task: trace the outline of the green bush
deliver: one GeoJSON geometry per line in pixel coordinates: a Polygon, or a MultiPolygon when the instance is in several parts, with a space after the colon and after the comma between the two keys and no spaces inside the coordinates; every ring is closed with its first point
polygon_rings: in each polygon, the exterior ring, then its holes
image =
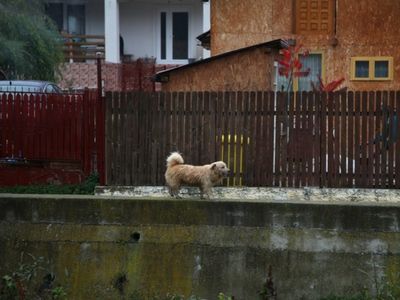
{"type": "Polygon", "coordinates": [[[11,273],[2,276],[0,282],[0,300],[31,299],[54,300],[61,300],[66,299],[67,294],[63,286],[55,286],[55,275],[49,272],[45,267],[45,261],[43,257],[36,257],[28,253],[21,253],[21,260],[17,269],[11,273]],[[25,262],[28,258],[30,262],[25,262]],[[41,281],[40,278],[44,278],[41,281]]]}
{"type": "Polygon", "coordinates": [[[74,185],[71,184],[67,185],[56,185],[52,184],[44,185],[32,185],[20,186],[4,187],[0,187],[0,193],[30,194],[82,194],[87,195],[94,194],[94,190],[99,181],[99,177],[98,174],[90,174],[83,183],[74,185]]]}

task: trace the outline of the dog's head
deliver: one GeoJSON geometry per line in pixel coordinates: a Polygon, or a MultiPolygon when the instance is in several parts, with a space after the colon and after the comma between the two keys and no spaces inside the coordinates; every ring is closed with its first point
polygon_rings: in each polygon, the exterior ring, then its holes
{"type": "Polygon", "coordinates": [[[212,163],[211,168],[212,171],[216,173],[219,177],[227,177],[229,174],[230,170],[223,161],[219,161],[212,163]]]}

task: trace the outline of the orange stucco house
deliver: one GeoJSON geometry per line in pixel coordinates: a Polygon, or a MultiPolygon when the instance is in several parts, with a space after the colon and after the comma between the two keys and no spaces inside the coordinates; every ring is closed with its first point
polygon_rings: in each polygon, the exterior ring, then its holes
{"type": "Polygon", "coordinates": [[[386,0],[382,1],[368,0],[359,1],[343,0],[211,0],[211,28],[207,43],[211,51],[211,57],[186,65],[157,73],[156,80],[162,83],[162,89],[166,91],[211,90],[261,90],[278,88],[283,79],[276,75],[274,63],[279,57],[279,49],[288,42],[309,49],[310,55],[300,58],[305,67],[310,68],[311,72],[308,77],[295,80],[293,84],[293,90],[311,90],[311,81],[316,82],[320,76],[325,83],[341,77],[345,79],[341,86],[351,90],[383,90],[400,88],[400,40],[398,36],[400,25],[400,0],[386,0]]]}

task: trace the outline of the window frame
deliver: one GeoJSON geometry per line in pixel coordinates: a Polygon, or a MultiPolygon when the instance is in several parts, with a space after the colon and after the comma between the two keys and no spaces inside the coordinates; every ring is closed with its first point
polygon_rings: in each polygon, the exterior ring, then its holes
{"type": "Polygon", "coordinates": [[[157,22],[156,23],[157,28],[155,37],[156,53],[157,63],[164,64],[187,64],[193,56],[192,49],[194,41],[192,39],[192,21],[193,15],[191,6],[185,6],[171,5],[165,7],[159,8],[156,12],[157,16],[156,17],[157,22]],[[178,12],[188,13],[188,59],[173,59],[173,48],[172,31],[173,13],[178,12]],[[166,13],[166,34],[165,38],[166,54],[166,58],[164,59],[161,58],[162,51],[161,38],[161,15],[162,11],[166,13]]]}
{"type": "Polygon", "coordinates": [[[351,57],[351,61],[350,80],[355,81],[392,81],[393,79],[393,57],[389,56],[357,56],[355,57],[351,57]],[[388,76],[386,77],[376,77],[375,74],[375,62],[377,62],[378,61],[387,61],[388,63],[388,76]],[[356,74],[356,63],[359,61],[369,61],[368,77],[357,77],[356,74]]]}

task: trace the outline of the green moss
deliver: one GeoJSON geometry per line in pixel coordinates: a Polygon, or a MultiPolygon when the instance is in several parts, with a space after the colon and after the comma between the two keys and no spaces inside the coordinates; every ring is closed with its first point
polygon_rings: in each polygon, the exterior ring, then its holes
{"type": "Polygon", "coordinates": [[[127,292],[130,294],[140,291],[146,290],[145,300],[153,295],[165,295],[169,293],[177,293],[186,295],[190,294],[193,289],[191,276],[192,270],[187,267],[191,265],[190,247],[184,245],[158,244],[153,244],[149,243],[147,244],[130,245],[131,250],[127,260],[126,271],[128,280],[131,279],[127,292]]]}
{"type": "Polygon", "coordinates": [[[400,258],[397,256],[390,256],[387,262],[387,266],[385,270],[385,276],[381,279],[381,283],[377,285],[378,294],[381,298],[378,299],[400,299],[400,258]]]}
{"type": "Polygon", "coordinates": [[[364,292],[362,292],[355,295],[343,296],[337,296],[333,295],[323,298],[319,299],[322,300],[370,300],[374,299],[370,297],[366,291],[364,292]]]}

